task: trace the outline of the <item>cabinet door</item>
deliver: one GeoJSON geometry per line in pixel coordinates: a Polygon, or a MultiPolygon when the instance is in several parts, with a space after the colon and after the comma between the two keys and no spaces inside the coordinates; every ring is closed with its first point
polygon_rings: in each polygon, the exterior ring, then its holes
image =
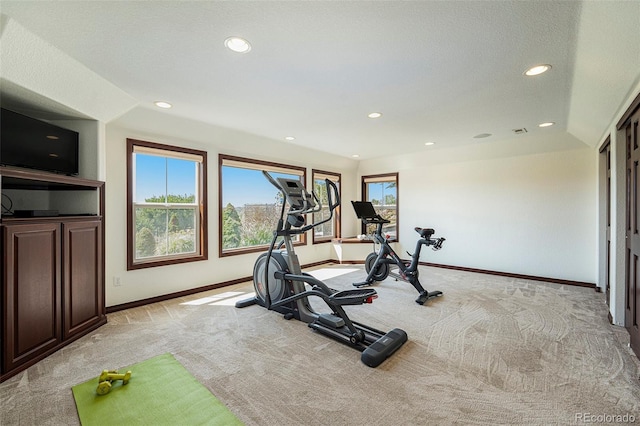
{"type": "Polygon", "coordinates": [[[4,272],[3,277],[3,363],[4,371],[8,371],[50,350],[61,342],[61,284],[60,257],[61,247],[59,223],[3,225],[4,272]]]}
{"type": "Polygon", "coordinates": [[[63,306],[64,314],[64,340],[105,320],[103,273],[102,226],[100,220],[86,220],[88,221],[68,222],[63,222],[63,257],[64,269],[63,274],[64,302],[63,306]]]}

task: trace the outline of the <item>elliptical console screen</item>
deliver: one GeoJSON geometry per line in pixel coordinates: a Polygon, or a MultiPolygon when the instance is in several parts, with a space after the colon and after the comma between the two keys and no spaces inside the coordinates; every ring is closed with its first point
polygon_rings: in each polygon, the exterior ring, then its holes
{"type": "Polygon", "coordinates": [[[291,207],[295,209],[305,208],[309,210],[316,206],[312,196],[306,191],[300,180],[281,178],[277,178],[284,192],[284,194],[291,207]],[[306,208],[303,202],[306,198],[306,208]]]}

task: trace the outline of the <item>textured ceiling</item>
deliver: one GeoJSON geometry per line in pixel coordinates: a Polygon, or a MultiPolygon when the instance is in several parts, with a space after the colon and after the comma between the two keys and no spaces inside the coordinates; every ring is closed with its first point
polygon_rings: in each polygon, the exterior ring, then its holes
{"type": "MultiPolygon", "coordinates": [[[[605,117],[583,119],[584,114],[574,114],[570,124],[571,108],[590,114],[598,111],[597,99],[618,105],[640,72],[634,69],[618,79],[621,93],[600,94],[577,64],[595,53],[579,39],[599,38],[597,49],[606,48],[607,37],[616,38],[615,30],[603,35],[595,20],[586,28],[580,23],[584,8],[590,7],[590,16],[599,14],[595,6],[578,1],[436,1],[218,2],[96,1],[34,2],[2,0],[3,13],[137,100],[140,106],[151,107],[154,100],[166,100],[175,105],[169,113],[278,140],[294,135],[298,144],[348,157],[357,154],[364,158],[474,144],[518,139],[512,129],[526,128],[528,137],[544,138],[575,127],[583,144],[595,146],[612,117],[610,106],[605,117]],[[224,39],[234,35],[249,39],[253,49],[245,54],[232,53],[223,46],[224,39]],[[552,64],[552,71],[534,78],[522,75],[528,67],[542,63],[552,64]],[[576,92],[573,83],[576,76],[589,93],[576,92]],[[538,123],[556,121],[556,126],[540,130],[538,123]],[[375,121],[366,117],[373,110],[384,115],[375,121]],[[487,139],[473,139],[479,133],[493,134],[487,139]]],[[[615,16],[639,20],[640,2],[593,2],[609,8],[615,16]]],[[[635,32],[618,43],[634,45],[628,50],[637,62],[639,34],[635,32]]]]}

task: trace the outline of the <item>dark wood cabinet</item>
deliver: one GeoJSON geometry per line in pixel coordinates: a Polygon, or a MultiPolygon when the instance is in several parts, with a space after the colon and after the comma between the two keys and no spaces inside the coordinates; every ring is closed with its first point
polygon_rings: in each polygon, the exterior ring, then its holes
{"type": "MultiPolygon", "coordinates": [[[[106,323],[104,276],[104,225],[103,221],[104,199],[104,183],[68,177],[0,168],[3,191],[17,188],[21,191],[65,191],[64,197],[73,197],[74,191],[91,192],[95,201],[94,212],[72,211],[49,217],[18,218],[4,215],[0,224],[2,261],[1,266],[2,290],[0,294],[0,316],[2,323],[0,330],[0,381],[4,381],[78,338],[106,323]]],[[[94,203],[82,202],[83,209],[94,203]]],[[[48,199],[56,195],[45,194],[48,199]]],[[[22,198],[18,192],[15,198],[22,198]]]]}
{"type": "Polygon", "coordinates": [[[61,315],[61,264],[60,223],[42,224],[3,225],[4,274],[3,279],[3,350],[4,354],[3,372],[12,370],[24,363],[57,347],[62,340],[61,315]]]}
{"type": "Polygon", "coordinates": [[[103,266],[101,260],[103,256],[102,241],[102,228],[100,220],[85,220],[74,222],[62,222],[63,242],[63,262],[64,326],[63,338],[67,339],[88,329],[100,322],[104,316],[103,279],[103,266]]]}

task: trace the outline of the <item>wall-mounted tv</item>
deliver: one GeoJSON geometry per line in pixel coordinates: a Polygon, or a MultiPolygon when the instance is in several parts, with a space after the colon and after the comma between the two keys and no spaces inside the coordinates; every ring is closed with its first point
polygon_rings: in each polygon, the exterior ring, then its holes
{"type": "Polygon", "coordinates": [[[0,165],[21,167],[53,172],[68,175],[78,175],[79,139],[79,133],[2,108],[0,108],[0,165]]]}

